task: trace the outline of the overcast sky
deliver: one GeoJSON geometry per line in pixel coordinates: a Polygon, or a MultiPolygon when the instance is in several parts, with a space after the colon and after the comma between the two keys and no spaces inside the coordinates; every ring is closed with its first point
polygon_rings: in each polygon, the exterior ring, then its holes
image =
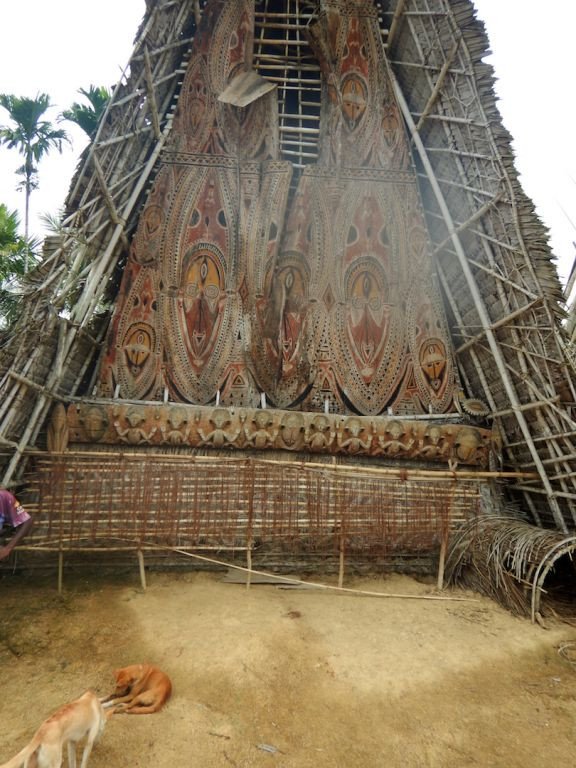
{"type": "MultiPolygon", "coordinates": [[[[576,99],[572,82],[574,70],[574,32],[576,28],[576,0],[547,0],[544,6],[535,0],[476,0],[478,14],[486,23],[493,53],[489,59],[496,71],[500,110],[506,126],[513,137],[522,184],[551,232],[551,244],[557,257],[560,276],[565,280],[574,259],[576,234],[576,156],[573,139],[576,123],[576,99]]],[[[99,0],[97,9],[79,0],[21,0],[15,3],[6,3],[2,10],[3,32],[0,48],[0,92],[33,97],[39,92],[47,92],[57,108],[50,115],[51,119],[79,98],[77,89],[92,84],[113,87],[130,55],[134,38],[145,8],[144,0],[99,0]]],[[[38,234],[44,232],[37,216],[42,213],[56,214],[63,203],[78,157],[86,142],[81,131],[66,123],[74,144],[61,155],[54,153],[40,164],[40,189],[32,194],[31,229],[38,234]]],[[[23,212],[23,193],[16,193],[14,171],[22,161],[17,155],[3,148],[0,152],[0,201],[23,212]]],[[[6,123],[6,113],[0,109],[0,124],[6,123]]]]}

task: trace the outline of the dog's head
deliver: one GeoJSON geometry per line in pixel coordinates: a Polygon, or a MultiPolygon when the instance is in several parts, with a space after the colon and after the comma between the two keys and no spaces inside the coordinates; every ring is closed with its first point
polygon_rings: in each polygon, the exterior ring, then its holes
{"type": "Polygon", "coordinates": [[[115,696],[124,696],[130,693],[133,686],[142,677],[143,671],[143,665],[133,665],[128,667],[115,670],[114,675],[116,682],[115,696]]]}

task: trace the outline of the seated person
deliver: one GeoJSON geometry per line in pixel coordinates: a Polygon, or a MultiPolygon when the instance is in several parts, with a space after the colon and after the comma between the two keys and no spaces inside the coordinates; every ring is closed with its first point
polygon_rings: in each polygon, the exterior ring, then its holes
{"type": "Polygon", "coordinates": [[[32,518],[24,509],[12,493],[4,489],[0,489],[0,560],[8,557],[16,545],[26,534],[32,526],[32,518]],[[6,543],[2,545],[3,536],[7,529],[13,529],[8,531],[12,534],[6,543]]]}

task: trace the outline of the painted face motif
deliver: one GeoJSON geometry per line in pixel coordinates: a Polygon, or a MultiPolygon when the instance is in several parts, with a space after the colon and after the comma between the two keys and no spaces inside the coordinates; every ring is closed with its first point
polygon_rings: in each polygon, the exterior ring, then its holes
{"type": "Polygon", "coordinates": [[[438,339],[428,339],[422,346],[420,352],[420,363],[426,377],[430,385],[435,391],[439,390],[442,384],[442,379],[446,364],[446,350],[443,342],[438,339]]]}
{"type": "Polygon", "coordinates": [[[195,361],[200,361],[210,352],[214,343],[219,325],[219,305],[223,290],[223,279],[218,265],[213,255],[208,249],[200,248],[189,258],[183,274],[182,287],[182,308],[184,313],[189,346],[195,361]]]}

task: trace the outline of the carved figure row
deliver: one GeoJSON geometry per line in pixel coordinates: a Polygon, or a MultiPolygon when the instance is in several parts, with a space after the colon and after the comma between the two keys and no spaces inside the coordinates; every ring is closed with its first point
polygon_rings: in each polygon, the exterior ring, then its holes
{"type": "Polygon", "coordinates": [[[333,414],[260,409],[167,405],[121,405],[77,404],[69,407],[67,417],[69,440],[74,443],[94,442],[138,446],[152,445],[203,447],[219,449],[308,451],[312,453],[341,454],[464,464],[487,467],[493,439],[492,431],[463,424],[383,417],[344,416],[333,414]]]}

